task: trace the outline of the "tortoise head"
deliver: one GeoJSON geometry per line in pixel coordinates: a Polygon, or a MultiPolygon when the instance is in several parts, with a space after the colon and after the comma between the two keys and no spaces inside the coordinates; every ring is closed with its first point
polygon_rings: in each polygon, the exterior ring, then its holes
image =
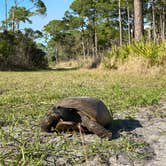
{"type": "Polygon", "coordinates": [[[81,122],[81,118],[79,114],[78,115],[77,110],[70,108],[60,107],[55,106],[50,110],[48,111],[42,119],[40,125],[41,126],[41,130],[47,132],[51,132],[52,127],[53,128],[56,128],[56,126],[60,120],[60,119],[64,121],[69,121],[77,123],[81,122]]]}
{"type": "Polygon", "coordinates": [[[55,127],[59,121],[61,117],[60,112],[59,114],[59,109],[55,107],[52,108],[52,109],[48,111],[42,119],[40,123],[41,129],[43,131],[47,132],[51,132],[52,127],[56,128],[55,127]]]}

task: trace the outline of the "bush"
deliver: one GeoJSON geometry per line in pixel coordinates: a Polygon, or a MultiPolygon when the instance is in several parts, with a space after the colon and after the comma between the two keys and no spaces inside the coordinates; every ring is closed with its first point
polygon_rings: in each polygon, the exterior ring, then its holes
{"type": "Polygon", "coordinates": [[[10,32],[2,32],[4,33],[0,33],[0,68],[1,70],[16,69],[32,69],[45,68],[49,65],[48,64],[45,54],[46,55],[42,50],[38,48],[35,42],[30,38],[24,35],[23,33],[19,32],[14,32],[16,33],[10,32]]]}
{"type": "Polygon", "coordinates": [[[112,50],[106,54],[106,55],[103,62],[105,67],[108,68],[118,68],[119,65],[121,65],[131,59],[136,58],[145,58],[145,61],[148,61],[148,67],[153,66],[158,65],[156,66],[163,65],[164,63],[166,58],[166,54],[165,51],[166,47],[165,43],[161,43],[159,44],[151,42],[146,43],[148,42],[140,41],[142,42],[135,42],[131,44],[123,45],[122,47],[116,48],[112,48],[112,50]]]}

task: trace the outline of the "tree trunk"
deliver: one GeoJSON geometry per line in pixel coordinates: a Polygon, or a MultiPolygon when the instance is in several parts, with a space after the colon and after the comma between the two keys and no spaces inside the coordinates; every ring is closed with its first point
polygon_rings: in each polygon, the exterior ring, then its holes
{"type": "Polygon", "coordinates": [[[165,18],[166,20],[165,16],[166,12],[165,14],[165,8],[163,7],[162,22],[163,20],[162,25],[162,39],[164,42],[165,38],[165,18]]]}
{"type": "Polygon", "coordinates": [[[94,29],[95,37],[95,48],[94,46],[95,52],[95,57],[99,56],[98,55],[98,49],[97,42],[97,38],[96,25],[95,27],[95,31],[94,29]]]}
{"type": "Polygon", "coordinates": [[[142,39],[143,37],[143,14],[142,9],[143,1],[141,0],[134,0],[134,33],[135,41],[138,41],[142,39]]]}
{"type": "Polygon", "coordinates": [[[92,55],[93,59],[96,59],[97,55],[97,36],[96,31],[95,18],[92,18],[92,40],[91,38],[92,42],[92,55]]]}
{"type": "Polygon", "coordinates": [[[122,25],[121,12],[121,0],[119,0],[119,44],[121,47],[122,43],[122,25]]]}
{"type": "Polygon", "coordinates": [[[162,13],[160,13],[159,16],[160,22],[159,35],[160,40],[162,40],[163,33],[162,35],[163,29],[161,28],[163,28],[162,24],[163,26],[163,22],[162,18],[163,20],[162,13]]]}
{"type": "Polygon", "coordinates": [[[59,60],[59,52],[60,44],[58,42],[55,46],[55,57],[56,59],[55,60],[57,64],[59,60]]]}
{"type": "Polygon", "coordinates": [[[128,25],[128,42],[130,45],[131,41],[131,33],[130,20],[130,15],[129,4],[128,0],[127,1],[127,11],[128,25]]]}
{"type": "Polygon", "coordinates": [[[15,18],[15,11],[17,7],[17,0],[14,0],[14,5],[12,13],[12,30],[14,33],[15,29],[15,23],[16,25],[15,18]]]}
{"type": "Polygon", "coordinates": [[[13,7],[12,16],[12,30],[14,33],[15,29],[15,24],[14,17],[15,19],[14,13],[15,15],[15,9],[13,7]]]}
{"type": "Polygon", "coordinates": [[[153,29],[153,39],[155,43],[156,40],[156,30],[155,19],[155,15],[154,2],[152,2],[152,12],[153,24],[152,23],[153,29]]]}
{"type": "Polygon", "coordinates": [[[5,10],[5,30],[7,31],[8,30],[8,26],[7,15],[7,0],[5,0],[4,2],[5,4],[5,8],[4,6],[5,10]]]}
{"type": "Polygon", "coordinates": [[[82,49],[84,62],[86,59],[85,46],[84,40],[84,36],[82,36],[82,49]]]}
{"type": "Polygon", "coordinates": [[[84,31],[83,24],[81,28],[82,28],[81,32],[82,31],[81,41],[82,40],[81,42],[82,46],[83,57],[85,62],[86,58],[85,47],[85,42],[84,31]]]}
{"type": "Polygon", "coordinates": [[[90,38],[89,35],[86,42],[86,46],[87,54],[86,52],[87,57],[89,57],[91,53],[90,50],[92,49],[90,48],[91,44],[90,38]]]}
{"type": "Polygon", "coordinates": [[[98,51],[97,46],[97,39],[96,26],[96,8],[94,11],[94,15],[92,19],[92,24],[93,28],[92,26],[93,32],[92,31],[93,34],[93,38],[92,36],[93,40],[92,38],[93,42],[93,47],[94,57],[92,58],[96,59],[97,55],[97,49],[98,51]]]}
{"type": "Polygon", "coordinates": [[[151,28],[149,28],[148,31],[148,42],[152,41],[151,40],[151,28]]]}

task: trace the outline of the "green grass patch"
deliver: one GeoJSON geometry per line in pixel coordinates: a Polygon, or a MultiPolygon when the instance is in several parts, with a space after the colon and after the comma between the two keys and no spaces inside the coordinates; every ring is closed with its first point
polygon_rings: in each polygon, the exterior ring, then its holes
{"type": "Polygon", "coordinates": [[[42,165],[43,161],[49,158],[50,154],[56,156],[57,158],[66,155],[66,159],[69,163],[74,164],[79,163],[86,160],[86,156],[90,158],[98,153],[102,154],[104,158],[107,157],[107,149],[123,149],[126,151],[134,151],[137,146],[144,146],[141,144],[136,144],[125,139],[124,139],[118,147],[113,141],[102,140],[104,141],[99,140],[91,144],[86,145],[86,155],[82,150],[82,145],[78,137],[76,135],[73,139],[64,138],[63,134],[59,136],[60,140],[55,144],[50,144],[50,140],[57,137],[56,133],[43,137],[40,132],[39,122],[41,118],[48,109],[59,100],[65,97],[72,96],[93,96],[103,100],[107,107],[114,112],[126,111],[131,107],[135,108],[141,106],[156,104],[161,100],[166,100],[166,79],[165,75],[153,75],[121,74],[117,72],[113,72],[97,70],[77,70],[75,71],[52,71],[30,72],[0,72],[0,142],[0,165],[42,165]],[[76,154],[75,148],[79,150],[81,154],[76,154]]]}

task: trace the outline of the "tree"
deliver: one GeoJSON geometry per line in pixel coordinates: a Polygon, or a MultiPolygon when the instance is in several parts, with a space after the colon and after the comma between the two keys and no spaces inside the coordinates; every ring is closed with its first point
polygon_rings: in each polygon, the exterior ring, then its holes
{"type": "Polygon", "coordinates": [[[121,0],[118,0],[119,4],[118,2],[119,14],[119,43],[121,47],[122,44],[122,25],[121,12],[121,0]]]}
{"type": "MultiPolygon", "coordinates": [[[[152,5],[150,0],[114,0],[110,1],[106,0],[75,0],[70,6],[69,10],[65,14],[63,20],[54,20],[48,24],[49,26],[49,31],[46,27],[45,32],[50,35],[48,39],[49,48],[53,47],[55,48],[51,50],[59,50],[53,52],[60,56],[66,56],[70,52],[71,57],[79,56],[83,56],[84,59],[89,56],[95,59],[96,58],[104,55],[105,52],[115,46],[121,45],[127,43],[131,43],[134,37],[136,41],[143,39],[141,38],[147,39],[147,33],[143,34],[143,26],[144,28],[143,17],[147,28],[151,29],[148,27],[149,23],[153,24],[152,13],[152,5]]],[[[157,33],[161,36],[165,36],[165,6],[164,8],[165,0],[155,0],[154,10],[155,8],[154,17],[155,18],[154,25],[156,26],[155,31],[157,33]]]]}
{"type": "Polygon", "coordinates": [[[165,19],[166,5],[166,1],[164,0],[147,0],[146,3],[145,18],[146,16],[146,24],[148,23],[150,24],[149,35],[151,39],[153,39],[154,42],[160,41],[165,39],[165,19]]]}
{"type": "MultiPolygon", "coordinates": [[[[47,67],[47,60],[45,56],[45,52],[39,48],[35,41],[35,39],[41,37],[42,33],[38,31],[34,31],[30,29],[26,29],[21,31],[19,30],[19,26],[20,22],[24,22],[28,21],[30,24],[32,20],[28,19],[33,15],[45,14],[46,12],[46,8],[44,4],[41,0],[30,0],[33,4],[32,8],[28,9],[26,7],[20,5],[17,1],[18,0],[14,0],[14,4],[15,5],[10,8],[8,14],[7,11],[8,11],[7,6],[7,0],[5,0],[5,19],[2,23],[2,27],[4,31],[5,32],[0,32],[0,69],[11,69],[16,68],[23,69],[43,68],[47,67]]],[[[23,0],[24,1],[19,1],[21,2],[25,1],[23,0]]]]}
{"type": "Polygon", "coordinates": [[[98,53],[97,38],[96,30],[98,17],[98,1],[84,0],[85,1],[79,0],[77,0],[73,2],[70,7],[75,13],[75,15],[78,15],[83,18],[86,19],[87,24],[86,27],[90,33],[89,32],[89,37],[90,37],[88,41],[90,43],[87,45],[92,47],[90,48],[91,47],[88,48],[92,55],[94,59],[96,58],[98,53]]]}
{"type": "Polygon", "coordinates": [[[143,37],[143,14],[142,9],[143,1],[141,0],[134,0],[134,36],[136,41],[141,40],[143,37]]]}
{"type": "MultiPolygon", "coordinates": [[[[12,29],[14,33],[15,30],[19,30],[19,26],[20,22],[27,22],[32,23],[30,19],[31,16],[38,15],[44,15],[46,14],[46,10],[47,10],[45,5],[42,0],[30,0],[32,3],[32,7],[28,9],[26,7],[22,6],[20,6],[21,4],[21,2],[25,1],[23,0],[19,2],[16,1],[18,0],[14,0],[14,6],[11,7],[9,11],[9,15],[8,16],[6,11],[6,27],[10,26],[12,29]]],[[[7,0],[4,1],[7,2],[7,0]]],[[[8,9],[4,10],[7,11],[7,10],[8,9]]]]}
{"type": "Polygon", "coordinates": [[[8,28],[7,15],[7,0],[4,0],[5,4],[5,29],[7,32],[8,28]]]}
{"type": "Polygon", "coordinates": [[[166,5],[166,1],[164,0],[159,0],[157,1],[153,1],[152,5],[153,13],[155,30],[157,31],[155,31],[156,35],[156,39],[153,41],[160,40],[164,40],[165,38],[165,15],[166,5]],[[155,21],[156,19],[159,21],[155,21]]]}
{"type": "Polygon", "coordinates": [[[78,17],[79,16],[74,16],[70,11],[66,11],[65,14],[65,15],[63,19],[65,23],[66,22],[68,24],[68,28],[73,31],[73,30],[77,31],[79,29],[81,32],[80,36],[81,36],[82,53],[82,54],[84,58],[84,62],[86,58],[85,42],[85,22],[83,17],[82,16],[78,17]]]}
{"type": "Polygon", "coordinates": [[[24,7],[12,7],[9,12],[9,16],[8,21],[9,26],[12,27],[13,32],[14,31],[16,30],[14,29],[19,30],[20,21],[21,22],[25,22],[32,23],[32,21],[28,18],[30,17],[34,14],[29,10],[28,10],[24,7]],[[14,16],[13,14],[14,12],[14,16]]]}
{"type": "MultiPolygon", "coordinates": [[[[17,0],[14,0],[14,5],[12,13],[12,29],[14,33],[15,30],[15,14],[17,7],[17,0]]],[[[17,27],[18,29],[20,28],[18,27],[17,27]]]]}
{"type": "MultiPolygon", "coordinates": [[[[121,14],[121,28],[119,27],[118,0],[109,1],[105,0],[97,0],[93,1],[87,0],[75,0],[71,5],[69,10],[65,14],[64,18],[61,20],[53,20],[60,23],[54,25],[52,21],[47,25],[52,26],[45,30],[47,34],[51,35],[50,42],[48,41],[49,46],[53,46],[52,42],[57,49],[58,46],[58,53],[63,53],[66,48],[68,51],[67,45],[63,42],[62,44],[62,39],[67,40],[66,43],[68,43],[68,37],[67,33],[73,36],[73,40],[77,43],[74,45],[71,48],[77,52],[77,54],[84,57],[84,59],[89,56],[93,57],[95,60],[98,56],[102,56],[106,49],[109,49],[113,44],[119,45],[119,31],[123,32],[124,37],[124,41],[126,40],[128,23],[127,17],[126,6],[125,0],[121,0],[121,8],[120,6],[121,14]]],[[[131,24],[131,14],[129,12],[130,20],[131,24]]],[[[73,58],[75,54],[72,50],[73,58]]],[[[131,1],[129,1],[129,5],[131,6],[131,1]]],[[[131,10],[131,7],[128,9],[131,10]]],[[[122,34],[121,39],[122,41],[122,34]]]]}
{"type": "Polygon", "coordinates": [[[127,10],[127,15],[128,29],[128,42],[130,45],[131,41],[131,32],[130,19],[130,5],[129,7],[130,3],[129,5],[129,0],[126,0],[127,10]]]}
{"type": "MultiPolygon", "coordinates": [[[[45,27],[44,25],[44,30],[49,37],[48,38],[48,45],[49,53],[51,57],[55,57],[56,61],[59,59],[63,60],[67,60],[70,58],[74,58],[78,55],[79,55],[81,49],[80,36],[80,31],[78,30],[71,30],[71,26],[69,26],[69,24],[68,20],[64,19],[62,20],[56,20],[50,21],[45,27]]],[[[72,25],[75,26],[77,25],[72,25]]]]}
{"type": "Polygon", "coordinates": [[[155,13],[154,0],[152,0],[152,12],[153,22],[152,26],[153,24],[153,37],[154,43],[156,40],[156,25],[155,21],[156,23],[155,18],[155,13]]]}
{"type": "Polygon", "coordinates": [[[10,31],[6,31],[4,32],[0,32],[0,70],[11,69],[29,69],[46,68],[48,64],[45,52],[42,51],[33,40],[26,35],[19,31],[15,32],[10,31]]]}

